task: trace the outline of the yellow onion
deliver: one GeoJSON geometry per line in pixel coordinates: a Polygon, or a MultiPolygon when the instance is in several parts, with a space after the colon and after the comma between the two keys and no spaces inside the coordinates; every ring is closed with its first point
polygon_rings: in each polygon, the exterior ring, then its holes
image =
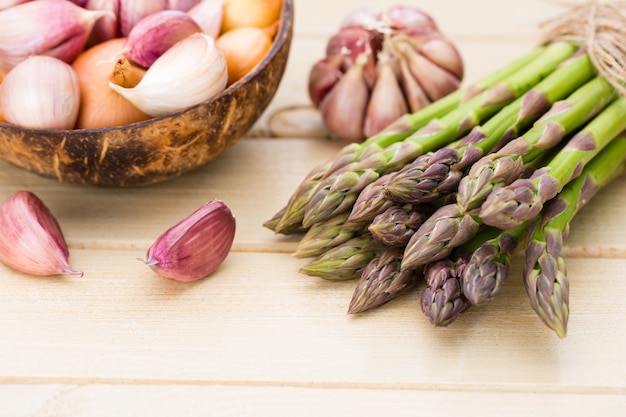
{"type": "Polygon", "coordinates": [[[253,27],[241,27],[229,31],[220,36],[216,42],[217,46],[223,53],[227,63],[228,73],[228,81],[229,85],[235,82],[244,76],[259,64],[266,55],[271,47],[272,41],[265,30],[253,27]]]}
{"type": "Polygon", "coordinates": [[[279,19],[282,5],[282,0],[226,0],[224,4],[222,27],[222,33],[240,27],[252,27],[263,28],[272,25],[275,21],[279,19]]]}
{"type": "Polygon", "coordinates": [[[130,86],[137,83],[144,70],[131,65],[128,61],[122,61],[119,53],[124,43],[124,38],[115,38],[91,47],[79,56],[72,65],[78,77],[81,93],[81,106],[76,128],[85,129],[121,126],[151,118],[139,110],[125,98],[109,88],[108,84],[112,81],[130,86]]]}

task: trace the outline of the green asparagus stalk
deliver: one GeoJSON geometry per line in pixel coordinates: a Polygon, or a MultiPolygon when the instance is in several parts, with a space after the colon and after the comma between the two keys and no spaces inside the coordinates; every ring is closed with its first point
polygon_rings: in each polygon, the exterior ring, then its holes
{"type": "MultiPolygon", "coordinates": [[[[423,203],[435,200],[446,194],[456,191],[461,179],[468,168],[486,154],[500,148],[525,131],[527,127],[541,116],[557,101],[565,98],[597,74],[588,54],[582,54],[548,76],[527,93],[503,109],[482,125],[477,126],[463,139],[457,144],[442,148],[433,153],[423,155],[397,172],[390,174],[385,188],[386,196],[400,203],[423,203]]],[[[358,199],[355,208],[359,204],[358,199]]]]}
{"type": "Polygon", "coordinates": [[[367,230],[367,225],[362,223],[356,223],[348,221],[349,213],[341,213],[323,222],[315,224],[307,231],[299,242],[296,250],[293,254],[294,257],[300,258],[315,257],[319,256],[331,248],[338,246],[355,237],[367,230]]]}
{"type": "Polygon", "coordinates": [[[535,170],[546,157],[550,155],[549,150],[555,149],[566,136],[594,117],[609,102],[615,98],[616,93],[612,86],[599,76],[575,91],[567,100],[558,102],[530,130],[520,137],[510,142],[497,152],[486,155],[474,164],[467,175],[461,180],[457,194],[457,204],[443,207],[436,212],[413,234],[406,248],[401,269],[409,269],[444,258],[455,248],[469,241],[478,231],[483,223],[479,215],[481,205],[493,190],[509,184],[519,178],[526,177],[526,172],[535,170]]]}
{"type": "Polygon", "coordinates": [[[362,272],[349,305],[348,314],[355,314],[376,308],[415,288],[422,277],[421,271],[400,272],[400,263],[403,249],[391,247],[386,249],[378,256],[371,260],[362,272]]]}
{"type": "Polygon", "coordinates": [[[433,325],[442,327],[447,326],[454,322],[460,314],[467,310],[471,305],[462,293],[460,281],[469,258],[467,254],[463,254],[454,260],[448,259],[442,260],[429,264],[424,267],[424,278],[426,282],[426,289],[422,292],[421,299],[421,309],[426,316],[433,325]]]}
{"type": "Polygon", "coordinates": [[[307,265],[300,269],[301,273],[334,281],[358,279],[362,272],[369,262],[385,249],[385,246],[380,242],[376,240],[368,233],[364,233],[356,236],[342,244],[330,249],[314,259],[307,265]]]}
{"type": "Polygon", "coordinates": [[[338,213],[351,210],[359,194],[365,187],[378,179],[383,174],[397,170],[424,153],[433,151],[452,142],[468,133],[470,129],[484,121],[531,88],[556,69],[556,67],[575,52],[575,46],[567,43],[557,43],[549,46],[539,59],[531,63],[505,81],[497,84],[440,119],[433,119],[423,128],[404,140],[346,166],[321,181],[311,193],[304,209],[303,227],[308,227],[338,213]]]}
{"type": "Polygon", "coordinates": [[[477,306],[484,305],[500,293],[503,284],[508,277],[510,268],[510,261],[513,256],[524,248],[524,238],[529,224],[525,224],[515,229],[503,231],[495,228],[488,228],[480,232],[475,241],[473,238],[471,242],[482,242],[478,247],[466,248],[464,244],[459,250],[463,252],[472,253],[461,280],[463,293],[470,303],[477,306]],[[481,239],[480,235],[484,235],[481,239]]]}
{"type": "Polygon", "coordinates": [[[578,89],[565,100],[555,103],[552,107],[530,130],[520,137],[510,142],[497,152],[486,155],[472,165],[468,173],[461,181],[459,185],[457,199],[459,205],[466,211],[479,208],[493,190],[502,186],[507,185],[520,177],[527,163],[545,154],[545,150],[554,148],[569,134],[573,132],[591,119],[616,97],[616,93],[610,84],[601,77],[597,77],[578,89]]]}
{"type": "Polygon", "coordinates": [[[544,203],[553,198],[560,192],[567,183],[578,176],[585,165],[626,128],[626,97],[620,97],[606,108],[573,137],[548,165],[538,170],[528,179],[520,179],[507,186],[494,191],[486,200],[481,207],[479,215],[484,223],[503,229],[514,228],[537,216],[543,208],[544,203]]]}
{"type": "Polygon", "coordinates": [[[274,215],[273,218],[264,223],[264,226],[276,232],[285,234],[298,233],[302,231],[301,223],[304,217],[304,208],[313,190],[322,179],[364,156],[372,154],[406,138],[427,124],[433,119],[443,116],[478,94],[516,73],[541,56],[546,50],[546,46],[540,46],[470,86],[461,89],[437,101],[415,113],[404,115],[383,131],[361,143],[355,143],[344,146],[335,156],[328,161],[313,168],[306,176],[289,199],[287,205],[274,215]]]}
{"type": "Polygon", "coordinates": [[[532,234],[526,245],[526,260],[524,272],[524,282],[531,306],[542,321],[560,337],[565,337],[569,313],[569,281],[566,273],[565,262],[561,255],[561,248],[569,233],[571,221],[581,208],[595,196],[597,192],[608,184],[623,171],[626,160],[626,136],[622,135],[615,139],[593,158],[584,168],[581,175],[564,187],[562,191],[544,207],[541,222],[537,221],[535,227],[531,229],[532,234]]]}

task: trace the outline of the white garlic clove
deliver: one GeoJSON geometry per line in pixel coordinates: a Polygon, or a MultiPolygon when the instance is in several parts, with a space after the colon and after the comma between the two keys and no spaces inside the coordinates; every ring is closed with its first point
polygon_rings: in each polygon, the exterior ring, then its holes
{"type": "Polygon", "coordinates": [[[215,38],[219,37],[221,30],[224,11],[224,4],[225,0],[204,0],[199,3],[187,11],[187,14],[191,16],[201,27],[203,32],[215,38]]]}
{"type": "Polygon", "coordinates": [[[1,86],[0,97],[0,102],[5,118],[8,122],[24,128],[37,129],[57,129],[66,130],[73,129],[76,123],[80,106],[80,90],[77,75],[70,65],[56,58],[41,55],[27,58],[12,69],[6,76],[1,86]]]}
{"type": "Polygon", "coordinates": [[[112,12],[101,10],[97,11],[84,9],[69,1],[45,0],[38,0],[25,3],[0,11],[0,71],[6,72],[23,60],[32,55],[50,55],[69,63],[81,52],[96,21],[105,16],[110,16],[112,12]]]}
{"type": "Polygon", "coordinates": [[[211,200],[193,213],[169,229],[157,238],[147,251],[147,258],[144,262],[163,278],[181,282],[190,282],[206,277],[217,269],[223,262],[229,253],[233,243],[236,229],[236,221],[231,211],[225,203],[219,200],[211,200]]]}
{"type": "Polygon", "coordinates": [[[60,226],[50,211],[38,197],[29,191],[19,191],[11,196],[0,205],[0,259],[3,263],[17,271],[34,275],[55,275],[66,274],[83,276],[82,272],[72,269],[68,262],[69,251],[60,226]]]}
{"type": "Polygon", "coordinates": [[[157,59],[147,71],[141,81],[134,88],[124,88],[113,83],[109,83],[110,88],[117,92],[146,114],[156,117],[178,112],[213,98],[224,90],[228,81],[228,73],[225,58],[217,47],[213,38],[203,33],[197,33],[178,42],[157,59]]]}
{"type": "Polygon", "coordinates": [[[119,0],[120,2],[118,17],[118,22],[121,36],[128,36],[131,30],[140,20],[149,15],[168,8],[168,0],[119,0]]]}
{"type": "Polygon", "coordinates": [[[152,14],[142,19],[132,28],[125,41],[124,48],[122,52],[129,60],[148,69],[156,59],[177,42],[195,33],[202,32],[202,29],[194,19],[185,12],[176,10],[164,10],[152,14]]]}

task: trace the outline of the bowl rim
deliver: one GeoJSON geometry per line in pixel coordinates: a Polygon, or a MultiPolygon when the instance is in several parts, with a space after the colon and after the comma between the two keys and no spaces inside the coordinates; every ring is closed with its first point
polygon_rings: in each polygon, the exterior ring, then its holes
{"type": "Polygon", "coordinates": [[[293,7],[294,0],[282,0],[282,7],[279,19],[279,26],[274,37],[271,48],[266,55],[249,73],[226,88],[219,94],[210,99],[192,106],[180,111],[138,122],[132,123],[125,125],[86,129],[33,129],[20,127],[6,122],[0,122],[0,130],[5,129],[27,133],[34,133],[39,135],[54,134],[56,135],[61,134],[72,136],[80,136],[97,133],[105,132],[130,130],[154,124],[167,119],[175,118],[186,113],[195,111],[198,107],[206,106],[225,97],[242,85],[256,77],[274,58],[282,48],[284,44],[290,37],[290,33],[293,29],[294,12],[293,7]]]}

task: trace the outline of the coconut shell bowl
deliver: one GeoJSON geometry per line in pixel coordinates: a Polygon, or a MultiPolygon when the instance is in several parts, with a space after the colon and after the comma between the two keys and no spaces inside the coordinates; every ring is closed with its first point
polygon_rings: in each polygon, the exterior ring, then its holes
{"type": "Polygon", "coordinates": [[[162,182],[179,176],[203,165],[215,158],[238,141],[252,126],[265,110],[274,96],[286,68],[293,31],[293,0],[284,0],[280,21],[271,49],[259,65],[244,77],[226,88],[221,94],[210,100],[180,112],[124,126],[96,129],[54,130],[29,130],[5,123],[0,123],[0,158],[12,164],[45,177],[55,178],[60,182],[88,186],[111,187],[128,187],[145,186],[162,182]]]}

